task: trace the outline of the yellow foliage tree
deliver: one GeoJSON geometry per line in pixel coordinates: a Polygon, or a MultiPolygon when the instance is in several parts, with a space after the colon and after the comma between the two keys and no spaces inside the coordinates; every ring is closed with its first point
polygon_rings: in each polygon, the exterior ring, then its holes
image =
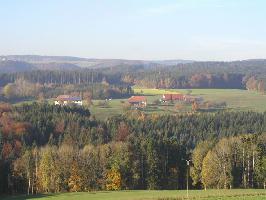
{"type": "Polygon", "coordinates": [[[195,100],[192,104],[192,111],[194,112],[198,111],[199,107],[199,105],[195,100]]]}
{"type": "Polygon", "coordinates": [[[202,182],[206,191],[207,188],[213,188],[217,186],[219,181],[220,174],[219,167],[219,161],[217,156],[213,151],[209,151],[203,161],[202,170],[202,175],[201,173],[202,178],[202,182]]]}
{"type": "Polygon", "coordinates": [[[77,161],[74,161],[72,164],[71,170],[71,174],[68,181],[68,185],[71,192],[76,192],[81,191],[82,187],[82,180],[79,174],[79,170],[77,161]]]}
{"type": "Polygon", "coordinates": [[[204,157],[206,156],[208,152],[211,148],[212,147],[212,143],[207,141],[203,141],[205,142],[200,142],[193,151],[192,155],[193,167],[191,167],[190,174],[193,180],[193,185],[196,185],[201,183],[202,181],[201,172],[202,174],[202,165],[204,157]]]}
{"type": "Polygon", "coordinates": [[[121,188],[121,174],[118,169],[112,169],[108,171],[106,177],[106,189],[109,190],[120,190],[121,188]]]}

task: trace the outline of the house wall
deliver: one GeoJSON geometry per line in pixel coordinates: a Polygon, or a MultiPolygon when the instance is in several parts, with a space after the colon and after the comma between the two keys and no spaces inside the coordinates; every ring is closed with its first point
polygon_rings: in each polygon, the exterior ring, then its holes
{"type": "Polygon", "coordinates": [[[55,105],[68,105],[72,103],[76,104],[77,105],[82,106],[83,105],[83,101],[72,101],[74,102],[70,101],[63,101],[62,104],[60,103],[61,102],[56,100],[54,103],[55,105]]]}

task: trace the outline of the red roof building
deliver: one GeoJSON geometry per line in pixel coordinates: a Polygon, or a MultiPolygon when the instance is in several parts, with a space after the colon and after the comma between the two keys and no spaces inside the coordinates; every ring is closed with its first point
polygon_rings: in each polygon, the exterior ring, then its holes
{"type": "Polygon", "coordinates": [[[162,100],[165,101],[169,101],[173,100],[173,101],[177,100],[180,101],[184,100],[184,95],[182,94],[165,94],[162,96],[162,100]]]}
{"type": "Polygon", "coordinates": [[[171,101],[172,99],[172,94],[163,94],[162,99],[165,101],[171,101]]]}
{"type": "Polygon", "coordinates": [[[172,100],[179,100],[180,101],[184,99],[184,95],[182,94],[172,94],[172,100]]]}
{"type": "Polygon", "coordinates": [[[147,101],[146,97],[142,96],[133,96],[129,98],[128,101],[131,105],[133,105],[137,107],[146,107],[147,103],[147,101]]]}

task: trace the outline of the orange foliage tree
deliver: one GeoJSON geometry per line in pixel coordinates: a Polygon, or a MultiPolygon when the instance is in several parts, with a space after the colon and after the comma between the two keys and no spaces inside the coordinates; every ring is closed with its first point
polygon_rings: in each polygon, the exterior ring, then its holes
{"type": "Polygon", "coordinates": [[[77,161],[73,161],[71,169],[71,174],[69,178],[68,185],[71,192],[77,192],[82,190],[82,180],[79,174],[79,167],[77,161]]]}
{"type": "Polygon", "coordinates": [[[121,188],[121,174],[118,169],[113,168],[111,169],[107,172],[106,179],[106,189],[109,190],[120,190],[121,188]]]}

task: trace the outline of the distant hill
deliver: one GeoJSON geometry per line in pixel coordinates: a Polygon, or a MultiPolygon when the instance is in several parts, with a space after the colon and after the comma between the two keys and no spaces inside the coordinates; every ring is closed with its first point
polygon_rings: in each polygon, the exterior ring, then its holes
{"type": "Polygon", "coordinates": [[[0,65],[1,69],[0,73],[20,72],[24,71],[37,70],[78,70],[83,68],[92,69],[103,69],[108,70],[113,73],[122,72],[120,71],[128,72],[132,72],[153,69],[160,68],[175,69],[183,71],[191,71],[195,72],[200,71],[216,71],[220,68],[226,68],[228,72],[236,71],[240,71],[245,73],[245,71],[255,70],[259,67],[260,68],[266,66],[266,60],[262,59],[246,60],[241,61],[223,62],[212,62],[208,61],[204,62],[200,62],[189,60],[137,60],[115,59],[103,59],[83,58],[67,56],[50,56],[28,55],[9,55],[5,56],[0,56],[0,65]]]}
{"type": "Polygon", "coordinates": [[[33,65],[38,69],[45,70],[74,70],[80,68],[90,68],[94,69],[99,68],[108,68],[119,67],[141,66],[144,68],[150,68],[160,66],[167,66],[174,65],[182,63],[190,63],[194,61],[186,60],[165,60],[155,61],[137,60],[115,59],[103,59],[83,58],[67,56],[50,56],[28,55],[9,55],[5,56],[0,56],[0,60],[9,60],[29,63],[33,65]]]}
{"type": "Polygon", "coordinates": [[[0,63],[0,73],[10,73],[19,72],[30,71],[36,69],[32,64],[25,62],[20,61],[6,60],[1,60],[0,63]]]}
{"type": "Polygon", "coordinates": [[[62,63],[52,62],[50,63],[35,63],[34,65],[36,69],[41,70],[56,70],[60,71],[61,70],[78,70],[82,68],[74,64],[68,63],[62,63]]]}
{"type": "Polygon", "coordinates": [[[196,62],[192,60],[159,60],[157,61],[152,61],[152,63],[153,63],[164,65],[168,65],[166,66],[172,65],[183,64],[196,62]]]}
{"type": "Polygon", "coordinates": [[[0,59],[12,60],[28,62],[30,63],[35,62],[44,62],[48,63],[53,62],[66,62],[81,61],[85,61],[88,59],[75,57],[67,56],[49,56],[31,55],[8,55],[6,56],[0,56],[0,59]]]}

